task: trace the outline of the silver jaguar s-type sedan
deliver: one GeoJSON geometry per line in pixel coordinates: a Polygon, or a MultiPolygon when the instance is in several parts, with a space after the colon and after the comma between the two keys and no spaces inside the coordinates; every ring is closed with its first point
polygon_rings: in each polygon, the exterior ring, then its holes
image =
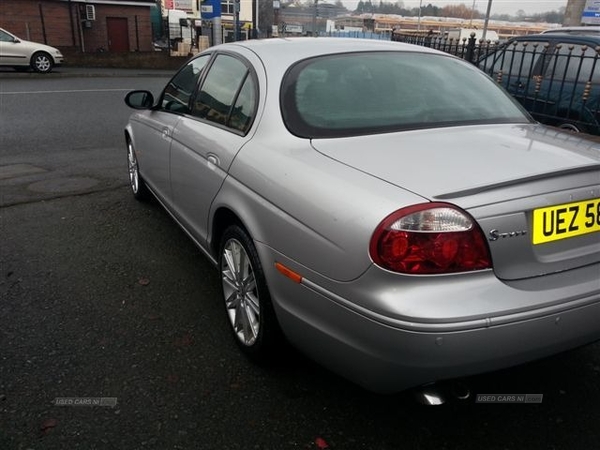
{"type": "Polygon", "coordinates": [[[272,355],[284,334],[288,341],[325,366],[373,391],[393,392],[428,383],[507,367],[600,340],[600,145],[537,124],[493,80],[466,62],[429,49],[391,42],[327,38],[300,38],[247,41],[212,47],[184,65],[156,100],[149,91],[132,91],[125,100],[135,110],[125,130],[131,188],[136,199],[154,195],[220,271],[224,309],[234,337],[243,351],[255,356],[272,355]]]}

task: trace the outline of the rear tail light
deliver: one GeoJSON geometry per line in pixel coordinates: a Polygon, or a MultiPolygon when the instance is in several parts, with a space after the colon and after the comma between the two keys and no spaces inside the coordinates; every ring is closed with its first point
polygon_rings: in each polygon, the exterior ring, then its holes
{"type": "Polygon", "coordinates": [[[428,203],[415,205],[398,210],[383,220],[376,229],[371,239],[370,248],[370,256],[376,264],[391,271],[409,274],[439,274],[471,271],[491,268],[491,260],[488,247],[482,232],[474,220],[465,212],[453,205],[442,203],[428,203]]]}

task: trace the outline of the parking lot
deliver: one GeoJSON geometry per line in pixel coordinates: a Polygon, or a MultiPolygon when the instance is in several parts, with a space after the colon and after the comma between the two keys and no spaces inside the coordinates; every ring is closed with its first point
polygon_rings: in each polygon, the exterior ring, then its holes
{"type": "Polygon", "coordinates": [[[528,365],[464,380],[473,394],[466,400],[453,399],[441,407],[425,407],[415,402],[411,391],[387,396],[371,394],[322,369],[289,347],[279,360],[260,367],[241,356],[230,335],[220,298],[218,273],[156,202],[137,203],[129,193],[122,129],[130,112],[121,100],[127,90],[147,87],[158,93],[170,72],[84,71],[57,69],[55,76],[45,77],[0,72],[0,389],[0,449],[203,449],[455,449],[594,449],[600,435],[596,425],[600,419],[600,343],[528,365]],[[477,395],[542,394],[541,404],[482,404],[475,401],[477,395]]]}

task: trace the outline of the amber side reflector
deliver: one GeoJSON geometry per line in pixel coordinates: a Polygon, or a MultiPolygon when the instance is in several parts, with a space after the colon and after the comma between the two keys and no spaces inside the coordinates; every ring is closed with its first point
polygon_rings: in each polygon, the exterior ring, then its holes
{"type": "Polygon", "coordinates": [[[296,283],[301,283],[302,279],[301,275],[293,271],[282,264],[276,261],[275,266],[278,271],[296,283]]]}

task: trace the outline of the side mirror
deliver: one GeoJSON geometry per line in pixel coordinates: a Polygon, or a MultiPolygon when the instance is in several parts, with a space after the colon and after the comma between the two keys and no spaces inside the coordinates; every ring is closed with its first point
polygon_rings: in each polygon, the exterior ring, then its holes
{"type": "Polygon", "coordinates": [[[138,109],[143,110],[152,108],[154,105],[154,98],[151,92],[143,90],[135,90],[130,92],[126,95],[124,100],[126,104],[130,107],[134,109],[138,109]]]}

